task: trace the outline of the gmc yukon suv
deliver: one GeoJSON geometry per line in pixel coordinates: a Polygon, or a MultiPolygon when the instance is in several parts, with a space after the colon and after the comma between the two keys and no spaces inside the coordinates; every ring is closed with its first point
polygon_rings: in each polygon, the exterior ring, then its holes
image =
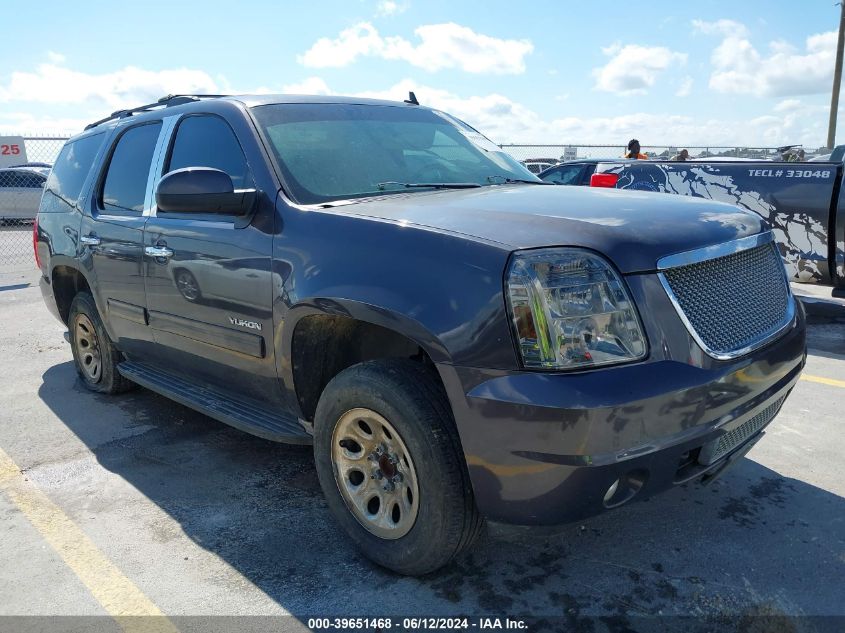
{"type": "Polygon", "coordinates": [[[78,376],[93,391],[116,394],[139,384],[247,432],[278,442],[313,443],[317,473],[330,510],[347,535],[373,561],[403,574],[421,574],[437,569],[470,546],[486,520],[539,525],[577,520],[695,479],[707,482],[748,451],[776,415],[806,361],[804,315],[792,295],[770,229],[760,216],[723,203],[650,193],[547,186],[481,134],[450,115],[409,102],[297,96],[175,97],[113,115],[66,142],[48,181],[33,235],[47,307],[66,325],[78,376]]]}

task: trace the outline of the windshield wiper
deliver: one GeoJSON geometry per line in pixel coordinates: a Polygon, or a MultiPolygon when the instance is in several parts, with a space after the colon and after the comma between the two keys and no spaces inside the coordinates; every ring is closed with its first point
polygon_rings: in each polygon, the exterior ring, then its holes
{"type": "Polygon", "coordinates": [[[384,191],[389,186],[410,189],[424,188],[445,189],[464,189],[481,187],[481,184],[468,182],[458,183],[445,182],[415,183],[409,183],[394,181],[387,181],[376,184],[379,190],[384,191]]]}
{"type": "Polygon", "coordinates": [[[552,185],[552,183],[540,180],[534,180],[511,178],[500,175],[487,176],[488,183],[494,184],[504,184],[519,183],[543,185],[552,185]]]}

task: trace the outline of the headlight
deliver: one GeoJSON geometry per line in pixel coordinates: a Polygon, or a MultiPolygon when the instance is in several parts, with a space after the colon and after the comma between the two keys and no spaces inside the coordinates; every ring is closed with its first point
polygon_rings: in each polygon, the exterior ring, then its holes
{"type": "Polygon", "coordinates": [[[601,257],[588,251],[572,248],[556,248],[518,252],[513,255],[507,279],[507,295],[523,363],[528,368],[557,369],[586,368],[641,359],[646,356],[646,343],[638,317],[624,284],[608,262],[601,257]]]}

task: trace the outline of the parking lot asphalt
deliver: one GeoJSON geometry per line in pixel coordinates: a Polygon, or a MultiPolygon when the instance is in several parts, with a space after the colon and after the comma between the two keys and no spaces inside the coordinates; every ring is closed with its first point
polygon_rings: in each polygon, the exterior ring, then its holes
{"type": "MultiPolygon", "coordinates": [[[[0,276],[0,548],[0,615],[167,615],[163,630],[190,630],[189,616],[280,616],[276,630],[304,630],[309,616],[442,615],[531,615],[549,618],[548,630],[622,630],[642,616],[694,615],[717,621],[721,616],[845,616],[845,479],[843,475],[845,388],[845,316],[821,319],[810,326],[810,352],[805,374],[764,438],[730,472],[710,486],[687,485],[581,523],[545,530],[491,526],[474,551],[440,572],[421,579],[402,578],[374,566],[357,553],[331,519],[318,486],[310,448],[279,445],[240,432],[143,389],[119,396],[92,395],[78,383],[61,325],[47,313],[31,273],[0,276]]],[[[782,621],[783,631],[814,630],[812,620],[782,621]]]]}

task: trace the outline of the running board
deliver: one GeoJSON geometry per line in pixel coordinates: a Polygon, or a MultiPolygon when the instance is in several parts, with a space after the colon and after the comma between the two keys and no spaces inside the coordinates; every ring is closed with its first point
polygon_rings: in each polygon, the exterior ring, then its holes
{"type": "Polygon", "coordinates": [[[273,441],[294,444],[312,444],[312,437],[293,416],[285,416],[257,405],[244,399],[208,388],[143,363],[124,361],[117,366],[120,374],[133,382],[245,432],[273,441]]]}

